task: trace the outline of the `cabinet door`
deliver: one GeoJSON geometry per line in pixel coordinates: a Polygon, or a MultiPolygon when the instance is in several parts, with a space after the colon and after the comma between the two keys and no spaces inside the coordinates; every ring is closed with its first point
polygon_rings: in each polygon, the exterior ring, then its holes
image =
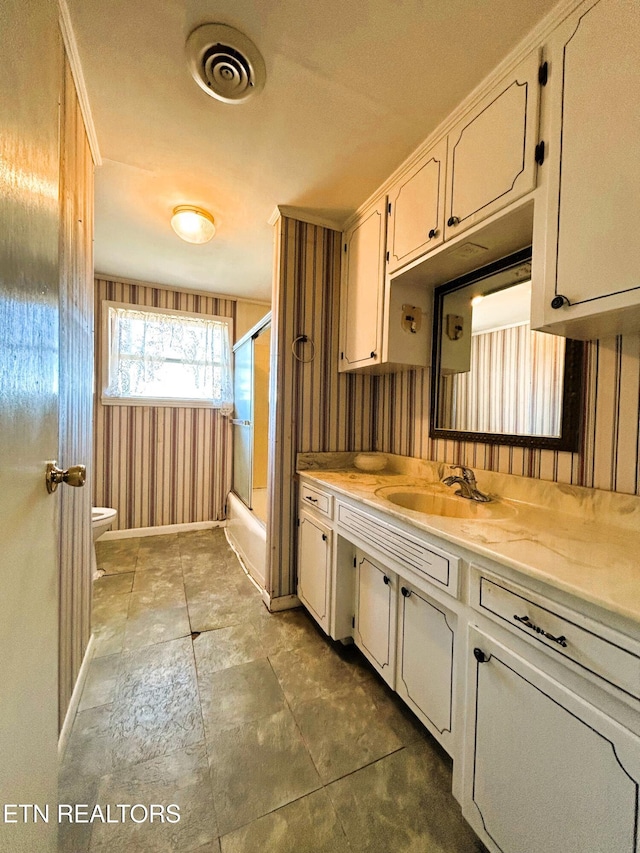
{"type": "Polygon", "coordinates": [[[385,195],[377,205],[366,214],[344,235],[343,252],[341,302],[341,340],[339,370],[344,371],[376,364],[380,358],[381,333],[385,268],[385,251],[387,208],[387,199],[385,195]]]}
{"type": "Polygon", "coordinates": [[[553,853],[638,853],[639,847],[637,819],[640,776],[640,739],[554,680],[473,626],[470,630],[471,649],[476,649],[469,680],[468,715],[468,741],[470,750],[466,757],[463,813],[491,850],[509,853],[538,850],[553,853]]]}
{"type": "Polygon", "coordinates": [[[539,55],[537,51],[519,65],[515,72],[490,92],[484,100],[457,124],[448,137],[447,191],[445,239],[450,239],[466,228],[487,217],[534,189],[536,182],[535,150],[538,132],[539,82],[539,55]]]}
{"type": "Polygon", "coordinates": [[[444,236],[444,208],[446,139],[432,149],[418,165],[400,179],[389,193],[389,220],[387,246],[388,250],[388,272],[392,272],[442,243],[444,236]]]}
{"type": "Polygon", "coordinates": [[[356,606],[354,640],[364,654],[391,687],[395,690],[395,656],[397,575],[375,564],[361,552],[356,550],[356,606]]]}
{"type": "Polygon", "coordinates": [[[399,609],[397,691],[436,738],[448,751],[452,751],[452,710],[454,647],[454,616],[438,603],[402,579],[399,609]]]}
{"type": "Polygon", "coordinates": [[[331,544],[332,530],[301,509],[299,518],[298,541],[298,596],[311,614],[327,633],[329,629],[329,612],[331,565],[331,544]]]}
{"type": "Polygon", "coordinates": [[[550,99],[549,160],[549,188],[540,245],[546,245],[546,263],[539,283],[546,290],[542,325],[547,327],[591,317],[601,318],[590,326],[586,321],[563,331],[581,337],[595,337],[640,328],[640,242],[637,225],[640,215],[640,158],[637,153],[640,136],[640,19],[638,4],[624,0],[602,0],[584,5],[556,31],[550,44],[551,70],[548,86],[550,99]],[[568,298],[570,306],[559,299],[552,308],[552,300],[560,295],[568,298]],[[619,312],[619,316],[603,317],[606,312],[619,312]]]}

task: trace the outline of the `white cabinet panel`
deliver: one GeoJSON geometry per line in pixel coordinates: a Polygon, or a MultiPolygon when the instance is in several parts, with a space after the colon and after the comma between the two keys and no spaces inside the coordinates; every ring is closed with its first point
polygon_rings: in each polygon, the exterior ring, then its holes
{"type": "Polygon", "coordinates": [[[396,687],[398,693],[447,750],[452,751],[453,705],[454,634],[455,617],[440,604],[422,593],[405,581],[401,580],[401,595],[399,601],[398,632],[398,663],[396,687]]]}
{"type": "Polygon", "coordinates": [[[344,235],[343,252],[341,302],[341,340],[339,369],[343,371],[374,364],[380,359],[381,331],[385,268],[385,250],[387,211],[387,199],[384,195],[375,207],[370,210],[344,235]]]}
{"type": "Polygon", "coordinates": [[[397,575],[375,564],[361,552],[356,550],[356,604],[354,640],[363,653],[391,687],[395,689],[396,615],[397,575]]]}
{"type": "Polygon", "coordinates": [[[389,193],[390,216],[388,230],[388,272],[392,272],[442,243],[444,236],[444,204],[446,149],[446,140],[442,140],[411,170],[399,180],[389,193]]]}
{"type": "Polygon", "coordinates": [[[331,544],[332,530],[320,522],[307,512],[301,511],[299,516],[298,541],[298,596],[303,603],[325,631],[329,632],[329,605],[331,570],[331,544]]]}
{"type": "Polygon", "coordinates": [[[638,853],[637,811],[640,776],[640,739],[486,634],[470,628],[470,645],[477,650],[470,673],[467,724],[468,745],[463,813],[492,850],[510,853],[537,850],[553,853],[638,853]]]}
{"type": "Polygon", "coordinates": [[[640,239],[636,225],[640,214],[640,159],[637,154],[640,132],[640,15],[637,4],[628,0],[601,0],[585,4],[555,32],[550,42],[551,75],[549,81],[550,109],[548,183],[546,203],[537,222],[540,246],[545,246],[546,259],[541,277],[533,282],[544,290],[544,302],[535,321],[538,326],[578,337],[602,336],[640,328],[640,239]]]}
{"type": "Polygon", "coordinates": [[[447,199],[446,210],[445,239],[450,239],[464,229],[487,217],[534,189],[536,182],[535,148],[537,143],[539,94],[539,55],[537,50],[518,66],[515,72],[489,93],[478,106],[461,120],[448,136],[447,199]]]}

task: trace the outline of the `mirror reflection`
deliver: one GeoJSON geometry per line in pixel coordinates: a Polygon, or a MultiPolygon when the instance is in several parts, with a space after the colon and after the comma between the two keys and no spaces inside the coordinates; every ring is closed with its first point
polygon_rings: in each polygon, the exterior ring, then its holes
{"type": "Polygon", "coordinates": [[[531,272],[530,251],[525,251],[490,267],[439,288],[436,294],[436,341],[434,371],[435,386],[433,395],[432,434],[451,431],[451,438],[457,432],[541,439],[560,439],[567,424],[564,408],[572,398],[565,394],[565,362],[566,342],[564,338],[530,330],[531,272]]]}

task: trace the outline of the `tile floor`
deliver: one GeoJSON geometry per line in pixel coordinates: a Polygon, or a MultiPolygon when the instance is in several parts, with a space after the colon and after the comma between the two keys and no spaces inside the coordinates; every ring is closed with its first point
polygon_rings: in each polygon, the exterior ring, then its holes
{"type": "Polygon", "coordinates": [[[94,585],[95,652],[60,772],[60,802],[90,804],[178,804],[180,823],[140,822],[77,824],[61,826],[59,850],[63,853],[165,853],[476,853],[484,849],[462,818],[451,793],[451,763],[414,717],[374,673],[355,647],[343,647],[327,640],[302,609],[270,615],[225,540],[222,529],[98,543],[98,565],[107,572],[94,585]]]}

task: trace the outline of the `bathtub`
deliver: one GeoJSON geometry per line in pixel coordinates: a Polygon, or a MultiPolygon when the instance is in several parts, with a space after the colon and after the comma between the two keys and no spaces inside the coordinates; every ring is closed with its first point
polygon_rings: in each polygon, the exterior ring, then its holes
{"type": "Polygon", "coordinates": [[[227,501],[227,520],[226,531],[229,542],[239,555],[249,573],[261,588],[265,589],[266,555],[266,527],[243,502],[233,493],[229,493],[227,501]]]}

